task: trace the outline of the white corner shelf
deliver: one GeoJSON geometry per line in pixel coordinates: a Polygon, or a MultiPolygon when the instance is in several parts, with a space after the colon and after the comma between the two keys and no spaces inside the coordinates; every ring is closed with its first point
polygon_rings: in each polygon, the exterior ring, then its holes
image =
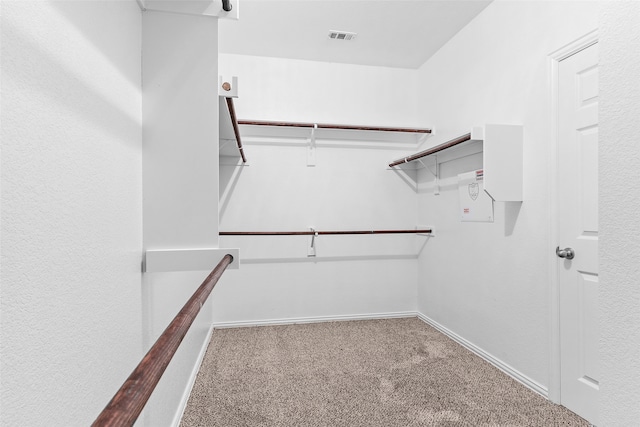
{"type": "Polygon", "coordinates": [[[194,271],[209,270],[213,269],[226,254],[231,254],[234,260],[229,264],[228,269],[238,269],[240,260],[238,248],[187,248],[175,249],[171,248],[169,249],[160,249],[146,250],[143,266],[143,272],[148,273],[180,271],[194,271]]]}
{"type": "MultiPolygon", "coordinates": [[[[494,201],[523,202],[523,125],[487,124],[480,127],[474,127],[471,132],[415,154],[401,158],[388,164],[391,169],[397,166],[403,167],[408,164],[425,157],[437,155],[437,164],[465,156],[482,152],[483,158],[484,190],[494,201]]],[[[437,166],[435,174],[438,180],[437,166]]]]}

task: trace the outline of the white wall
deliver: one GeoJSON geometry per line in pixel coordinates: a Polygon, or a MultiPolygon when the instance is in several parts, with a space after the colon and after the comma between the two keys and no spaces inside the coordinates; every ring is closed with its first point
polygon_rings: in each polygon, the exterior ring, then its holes
{"type": "Polygon", "coordinates": [[[211,247],[217,246],[218,131],[217,66],[217,18],[211,17],[148,11],[143,14],[143,59],[144,213],[144,249],[211,247]]]}
{"type": "MultiPolygon", "coordinates": [[[[216,248],[218,244],[218,175],[217,18],[213,17],[146,11],[143,15],[142,41],[143,131],[143,167],[144,249],[191,249],[216,248]]],[[[175,417],[179,416],[186,397],[184,393],[190,382],[211,326],[211,305],[206,303],[191,327],[146,406],[144,417],[146,425],[155,426],[169,425],[175,417]]],[[[146,350],[154,342],[208,274],[209,270],[144,274],[142,286],[143,298],[144,346],[146,350]]]]}
{"type": "MultiPolygon", "coordinates": [[[[229,282],[217,289],[214,301],[214,320],[219,321],[249,321],[404,312],[415,311],[417,243],[427,238],[412,235],[396,236],[320,236],[315,240],[316,258],[307,258],[310,236],[250,237],[220,236],[221,246],[240,248],[241,268],[224,273],[229,282]]],[[[352,230],[413,228],[416,224],[415,193],[403,180],[384,167],[394,151],[356,148],[331,148],[319,145],[317,149],[317,166],[306,167],[306,150],[304,146],[285,147],[271,144],[245,144],[246,152],[252,164],[240,170],[221,218],[221,230],[239,231],[300,231],[312,226],[319,230],[352,230]]]]}
{"type": "Polygon", "coordinates": [[[602,379],[601,384],[600,418],[602,426],[621,426],[640,425],[640,306],[640,294],[638,260],[640,255],[638,211],[640,213],[640,189],[636,174],[640,164],[638,153],[640,129],[638,119],[640,113],[640,27],[637,22],[640,15],[640,2],[606,2],[602,7],[600,17],[600,176],[600,212],[601,232],[600,255],[600,307],[602,379]]]}
{"type": "Polygon", "coordinates": [[[2,225],[2,273],[1,424],[9,426],[65,426],[90,424],[140,359],[142,353],[140,307],[140,271],[142,240],[141,163],[140,10],[135,2],[50,2],[2,1],[2,225]]]}
{"type": "Polygon", "coordinates": [[[220,54],[220,74],[229,79],[232,74],[239,77],[239,96],[236,107],[239,118],[251,119],[296,121],[326,123],[365,124],[387,126],[430,126],[431,122],[418,115],[415,109],[417,99],[415,93],[416,71],[394,68],[378,67],[238,55],[220,54]]]}
{"type": "MultiPolygon", "coordinates": [[[[297,231],[312,226],[319,230],[402,228],[416,227],[415,182],[408,182],[386,167],[388,162],[417,147],[415,142],[393,140],[375,141],[376,136],[359,133],[318,133],[316,167],[307,167],[306,141],[310,131],[262,130],[244,130],[243,144],[250,164],[243,167],[226,165],[221,167],[221,231],[297,231]]],[[[317,258],[307,258],[308,237],[220,237],[221,247],[240,247],[241,268],[226,273],[229,283],[219,288],[214,299],[214,318],[216,322],[269,321],[284,319],[371,315],[415,311],[416,256],[425,237],[407,236],[322,236],[317,239],[317,258]]],[[[415,117],[414,71],[221,54],[220,73],[227,78],[239,76],[239,97],[235,103],[239,119],[247,119],[389,126],[429,126],[415,117]]]]}
{"type": "Polygon", "coordinates": [[[548,55],[555,50],[597,28],[597,5],[592,2],[562,2],[494,1],[420,69],[420,95],[425,101],[420,112],[437,125],[438,135],[432,139],[434,144],[469,132],[472,126],[489,123],[524,124],[524,203],[495,203],[495,223],[461,223],[458,218],[457,174],[482,167],[482,158],[477,155],[442,165],[442,174],[445,179],[439,197],[432,194],[432,177],[426,172],[420,173],[419,222],[434,223],[438,231],[436,238],[422,252],[420,260],[418,295],[418,310],[523,374],[543,389],[549,384],[549,342],[550,262],[556,242],[549,242],[549,198],[547,173],[549,166],[550,113],[548,55]]]}

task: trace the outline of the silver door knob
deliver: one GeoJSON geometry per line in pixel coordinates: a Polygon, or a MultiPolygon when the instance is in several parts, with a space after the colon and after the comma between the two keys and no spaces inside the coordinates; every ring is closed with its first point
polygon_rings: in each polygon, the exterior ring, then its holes
{"type": "Polygon", "coordinates": [[[556,255],[561,258],[565,258],[570,260],[574,258],[575,257],[575,253],[573,249],[571,248],[560,249],[559,246],[556,249],[556,255]]]}

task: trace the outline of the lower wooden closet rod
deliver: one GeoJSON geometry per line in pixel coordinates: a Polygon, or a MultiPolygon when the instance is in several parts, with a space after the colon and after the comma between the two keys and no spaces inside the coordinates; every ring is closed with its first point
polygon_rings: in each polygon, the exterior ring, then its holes
{"type": "Polygon", "coordinates": [[[411,230],[369,230],[331,231],[319,231],[315,230],[303,231],[266,231],[268,232],[260,231],[220,231],[218,235],[254,236],[264,236],[287,235],[339,235],[362,234],[429,234],[433,231],[430,229],[420,229],[418,230],[415,229],[411,230]]]}

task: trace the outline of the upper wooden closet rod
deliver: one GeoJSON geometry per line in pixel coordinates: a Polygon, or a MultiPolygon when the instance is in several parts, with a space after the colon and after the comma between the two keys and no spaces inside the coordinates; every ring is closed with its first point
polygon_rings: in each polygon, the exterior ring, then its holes
{"type": "Polygon", "coordinates": [[[304,231],[225,231],[220,231],[219,235],[256,236],[272,236],[295,235],[339,235],[362,234],[428,234],[432,233],[432,229],[414,229],[412,230],[361,230],[339,231],[318,231],[314,230],[304,231]]]}
{"type": "Polygon", "coordinates": [[[240,133],[238,126],[238,122],[233,102],[233,98],[226,97],[226,101],[231,120],[236,140],[238,149],[242,159],[243,163],[246,163],[247,161],[242,144],[241,140],[240,133]]]}
{"type": "Polygon", "coordinates": [[[404,158],[396,160],[389,164],[389,167],[392,167],[418,159],[438,152],[470,140],[472,135],[469,133],[464,135],[446,142],[434,147],[420,152],[404,158]]]}
{"type": "Polygon", "coordinates": [[[298,127],[309,128],[330,129],[353,130],[376,131],[412,133],[417,133],[428,134],[432,132],[431,129],[423,128],[407,128],[385,127],[377,127],[353,125],[329,124],[312,123],[292,122],[268,121],[244,120],[238,120],[238,124],[243,125],[271,126],[288,127],[298,127]]]}

